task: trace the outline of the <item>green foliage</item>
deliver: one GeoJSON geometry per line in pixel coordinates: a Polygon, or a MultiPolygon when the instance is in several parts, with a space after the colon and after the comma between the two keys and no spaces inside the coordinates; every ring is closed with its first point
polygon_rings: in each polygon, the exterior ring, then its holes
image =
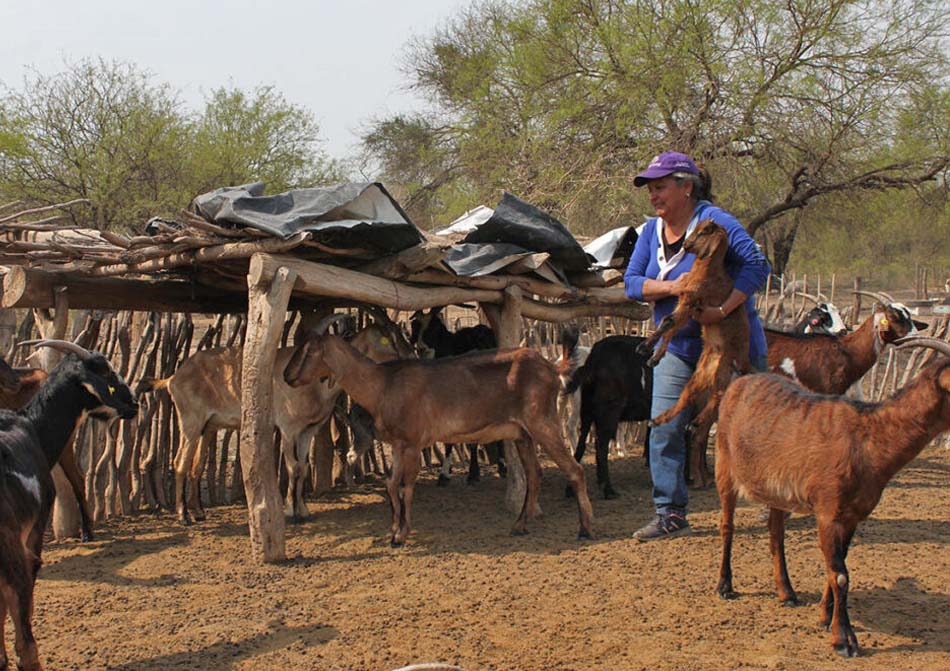
{"type": "Polygon", "coordinates": [[[311,113],[287,102],[280,94],[267,87],[248,92],[220,89],[210,95],[202,115],[190,115],[182,110],[175,90],[129,64],[85,59],[53,75],[31,74],[21,90],[7,89],[0,103],[0,191],[5,199],[48,205],[86,197],[92,207],[73,211],[79,224],[102,229],[135,230],[152,215],[170,216],[187,206],[195,195],[217,187],[257,181],[267,181],[272,192],[339,179],[341,169],[320,151],[317,125],[311,113]]]}
{"type": "Polygon", "coordinates": [[[364,136],[366,149],[376,156],[384,180],[399,182],[411,198],[422,189],[429,190],[427,219],[442,224],[458,213],[456,195],[472,197],[464,207],[495,203],[502,188],[550,210],[579,233],[595,234],[650,213],[645,197],[632,188],[631,178],[659,151],[673,149],[689,152],[710,168],[721,203],[736,213],[752,232],[808,205],[799,222],[808,227],[814,203],[864,192],[912,187],[939,178],[950,162],[950,115],[946,37],[950,7],[942,0],[789,0],[673,0],[661,3],[639,0],[527,0],[523,2],[484,2],[462,11],[437,32],[410,45],[405,68],[413,87],[432,101],[432,112],[413,121],[424,139],[409,143],[376,142],[398,119],[379,119],[364,136]],[[402,166],[427,166],[424,180],[403,171],[402,166]],[[434,145],[444,160],[425,161],[434,145]]]}
{"type": "Polygon", "coordinates": [[[213,91],[207,100],[204,112],[195,122],[192,150],[188,158],[192,169],[194,184],[201,185],[198,192],[226,185],[236,185],[253,181],[265,181],[272,194],[293,188],[327,183],[340,178],[340,168],[319,151],[319,129],[311,112],[292,105],[278,92],[271,87],[260,87],[249,94],[237,89],[227,90],[223,88],[213,91]]]}

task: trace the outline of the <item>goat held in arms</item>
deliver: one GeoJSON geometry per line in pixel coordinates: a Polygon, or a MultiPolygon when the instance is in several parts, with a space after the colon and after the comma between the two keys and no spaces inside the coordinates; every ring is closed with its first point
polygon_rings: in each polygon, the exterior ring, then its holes
{"type": "MultiPolygon", "coordinates": [[[[891,478],[923,449],[933,438],[950,428],[950,360],[940,356],[899,392],[882,403],[867,403],[840,396],[813,393],[784,377],[772,374],[749,375],[733,382],[721,401],[717,442],[716,478],[722,509],[720,529],[723,546],[718,592],[723,599],[734,598],[731,559],[735,507],[739,495],[770,506],[768,526],[776,587],[782,603],[798,603],[789,579],[784,554],[784,511],[815,514],[820,547],[825,560],[827,579],[821,605],[821,623],[831,627],[835,652],[848,658],[858,654],[858,643],[850,623],[847,607],[849,576],[845,561],[856,526],[871,514],[891,478]]],[[[912,337],[897,341],[906,346],[927,346],[950,357],[950,344],[934,338],[912,337]]]]}
{"type": "Polygon", "coordinates": [[[393,446],[392,476],[386,483],[393,515],[391,545],[402,546],[411,530],[411,507],[415,481],[419,470],[422,449],[437,442],[489,442],[506,439],[515,441],[526,475],[526,498],[512,533],[526,534],[526,519],[541,514],[538,499],[541,470],[534,444],[539,444],[565,474],[576,493],[580,520],[579,537],[591,537],[592,511],[582,468],[573,458],[564,441],[555,405],[560,385],[555,367],[534,350],[525,348],[485,352],[431,360],[403,360],[376,364],[337,336],[311,336],[297,348],[284,370],[284,380],[293,387],[333,376],[336,383],[372,415],[379,437],[393,446]]]}
{"type": "MultiPolygon", "coordinates": [[[[739,306],[718,323],[702,325],[703,349],[695,370],[674,406],[652,420],[653,425],[665,424],[689,406],[694,406],[699,411],[693,421],[689,449],[689,467],[695,481],[703,488],[712,480],[706,466],[706,448],[709,431],[716,418],[720,400],[736,371],[742,374],[752,371],[749,356],[750,326],[744,305],[739,306]]],[[[653,335],[638,347],[638,351],[645,354],[661,341],[648,363],[654,367],[664,355],[671,336],[704,308],[721,306],[733,290],[733,281],[726,271],[724,262],[728,247],[728,235],[724,228],[710,219],[701,221],[683,243],[683,250],[697,256],[692,268],[686,276],[684,289],[680,294],[676,309],[662,321],[653,335]]]]}
{"type": "Polygon", "coordinates": [[[3,634],[4,619],[9,612],[15,628],[15,647],[21,670],[38,671],[41,667],[31,622],[33,610],[35,581],[40,568],[44,533],[49,519],[55,494],[51,471],[83,417],[87,415],[99,420],[128,419],[136,415],[138,407],[128,387],[101,354],[90,352],[70,342],[53,340],[20,343],[56,348],[67,353],[45,384],[25,407],[18,411],[0,410],[0,669],[7,669],[8,663],[3,634]]]}

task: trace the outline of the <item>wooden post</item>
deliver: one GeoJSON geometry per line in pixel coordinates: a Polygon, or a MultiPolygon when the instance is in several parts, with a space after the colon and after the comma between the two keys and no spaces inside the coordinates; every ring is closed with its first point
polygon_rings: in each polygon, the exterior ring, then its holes
{"type": "Polygon", "coordinates": [[[285,524],[274,464],[274,441],[273,380],[277,347],[297,273],[281,267],[272,275],[263,273],[259,257],[255,254],[251,261],[248,276],[248,320],[242,367],[242,400],[240,444],[252,550],[255,556],[263,562],[274,562],[286,559],[285,538],[285,524]]]}
{"type": "Polygon", "coordinates": [[[854,295],[854,308],[851,317],[851,322],[850,326],[860,323],[861,295],[859,292],[861,289],[861,276],[856,276],[853,283],[854,295]]]}
{"type": "MultiPolygon", "coordinates": [[[[522,294],[519,286],[509,286],[504,291],[503,303],[500,312],[495,305],[481,305],[495,332],[499,348],[515,348],[519,346],[523,333],[523,323],[521,311],[522,294]]],[[[511,512],[519,513],[523,507],[526,493],[526,482],[524,469],[517,451],[512,441],[505,441],[505,453],[508,467],[506,493],[506,505],[511,512]]],[[[534,445],[531,449],[538,449],[534,445]]]]}
{"type": "MultiPolygon", "coordinates": [[[[56,491],[53,513],[53,534],[56,539],[78,537],[80,533],[80,517],[79,506],[72,488],[61,467],[56,463],[51,471],[56,491]]],[[[56,339],[60,340],[65,338],[68,325],[69,308],[66,287],[54,287],[52,291],[54,310],[52,314],[47,309],[34,309],[34,318],[42,339],[56,339]]],[[[37,366],[49,372],[57,365],[62,357],[62,353],[51,348],[43,348],[37,351],[37,366]]],[[[76,446],[70,445],[66,449],[74,450],[76,446]]],[[[76,431],[71,439],[75,441],[76,431]]]]}

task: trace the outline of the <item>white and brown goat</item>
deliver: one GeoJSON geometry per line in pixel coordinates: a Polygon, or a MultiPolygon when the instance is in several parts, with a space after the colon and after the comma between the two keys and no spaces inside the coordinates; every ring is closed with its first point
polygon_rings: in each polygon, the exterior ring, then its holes
{"type": "MultiPolygon", "coordinates": [[[[771,374],[749,375],[734,381],[720,404],[717,438],[716,480],[723,511],[720,527],[723,546],[718,592],[723,599],[734,598],[731,557],[736,502],[739,495],[770,506],[768,526],[776,587],[780,601],[792,604],[798,602],[788,576],[784,552],[784,511],[815,514],[820,546],[825,559],[827,580],[821,604],[821,622],[832,629],[834,651],[847,658],[858,654],[858,643],[847,614],[849,576],[845,561],[856,526],[869,516],[879,501],[886,483],[936,436],[950,428],[950,360],[940,356],[898,393],[882,403],[867,403],[840,396],[815,394],[782,376],[771,374]]],[[[931,347],[950,357],[950,344],[933,338],[911,337],[905,343],[931,347]]]]}
{"type": "Polygon", "coordinates": [[[555,367],[537,352],[528,348],[492,351],[431,360],[403,360],[376,364],[338,336],[312,336],[299,346],[285,369],[284,378],[292,386],[312,384],[330,376],[358,403],[372,415],[379,437],[392,446],[393,466],[387,486],[393,517],[390,541],[394,547],[404,544],[411,528],[411,507],[415,482],[419,471],[422,449],[437,442],[470,442],[485,443],[501,440],[514,440],[526,474],[526,498],[512,533],[525,534],[527,518],[539,515],[538,496],[541,470],[534,444],[539,444],[565,474],[578,499],[581,537],[591,537],[592,512],[582,467],[574,461],[564,441],[557,415],[556,402],[560,384],[555,367]]]}
{"type": "Polygon", "coordinates": [[[831,394],[843,394],[873,366],[886,345],[926,327],[927,323],[914,321],[908,309],[884,293],[871,294],[878,302],[872,312],[855,331],[839,337],[820,333],[802,334],[766,329],[768,369],[772,372],[790,377],[812,391],[831,394]]]}
{"type": "MultiPolygon", "coordinates": [[[[703,350],[695,369],[675,405],[652,420],[653,425],[665,424],[691,405],[699,411],[693,420],[689,450],[689,469],[695,482],[704,488],[711,479],[705,463],[706,447],[710,428],[715,421],[720,400],[735,373],[743,374],[752,370],[749,358],[750,325],[744,304],[737,307],[720,322],[702,326],[703,350]]],[[[638,347],[639,352],[647,352],[662,340],[650,360],[652,366],[664,355],[673,334],[687,324],[689,319],[705,308],[721,306],[732,291],[734,282],[726,271],[724,263],[728,247],[728,235],[725,229],[710,219],[701,221],[683,243],[683,251],[694,254],[696,259],[686,279],[675,310],[663,319],[653,335],[638,347]]]]}

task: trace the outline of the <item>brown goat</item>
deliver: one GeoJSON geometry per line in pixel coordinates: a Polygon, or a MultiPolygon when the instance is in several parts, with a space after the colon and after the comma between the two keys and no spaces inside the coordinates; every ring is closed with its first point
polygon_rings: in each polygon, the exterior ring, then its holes
{"type": "Polygon", "coordinates": [[[803,334],[766,329],[768,367],[771,372],[788,376],[814,392],[842,395],[873,366],[884,346],[927,326],[924,322],[915,322],[906,307],[883,294],[873,294],[880,301],[871,313],[854,332],[839,337],[819,333],[803,334]]]}
{"type": "Polygon", "coordinates": [[[349,395],[372,415],[379,437],[392,445],[393,458],[392,475],[386,484],[393,513],[391,545],[402,546],[411,530],[411,507],[415,481],[419,471],[422,449],[437,442],[468,442],[487,443],[504,439],[515,441],[525,471],[527,487],[525,501],[512,533],[526,534],[526,520],[539,514],[538,496],[541,470],[534,444],[539,444],[564,472],[577,496],[580,521],[579,537],[591,537],[592,512],[582,467],[574,461],[564,441],[557,416],[556,401],[560,385],[555,367],[532,349],[497,350],[431,360],[400,360],[377,365],[337,336],[313,336],[299,346],[285,369],[284,378],[292,387],[332,376],[349,395]]]}
{"type": "MultiPolygon", "coordinates": [[[[776,585],[780,602],[795,604],[798,600],[789,580],[784,553],[784,511],[815,514],[819,541],[826,565],[827,581],[821,604],[821,621],[832,628],[834,650],[844,657],[857,655],[858,643],[848,618],[847,603],[849,579],[845,561],[855,528],[874,510],[888,481],[934,437],[950,428],[950,360],[941,356],[899,392],[884,402],[871,404],[838,396],[814,394],[782,376],[767,374],[747,376],[733,382],[721,401],[717,439],[716,480],[722,506],[721,533],[723,550],[718,592],[723,599],[736,597],[732,583],[731,552],[737,496],[747,497],[771,507],[768,524],[776,585]]],[[[907,344],[929,346],[950,357],[950,344],[933,338],[907,338],[907,344]]]]}
{"type": "MultiPolygon", "coordinates": [[[[741,304],[720,322],[702,326],[703,350],[694,372],[674,406],[652,420],[653,425],[665,424],[689,406],[694,406],[699,411],[692,423],[689,460],[690,473],[702,488],[711,481],[705,458],[709,431],[716,418],[720,400],[736,371],[742,374],[752,371],[749,356],[750,328],[745,306],[741,304]]],[[[683,243],[683,250],[697,256],[692,268],[686,276],[684,290],[680,293],[676,309],[662,321],[653,335],[637,349],[645,353],[663,338],[649,362],[654,366],[665,353],[671,336],[704,308],[721,306],[733,290],[733,280],[726,272],[724,262],[728,247],[728,233],[711,219],[701,221],[683,243]]]]}
{"type": "MultiPolygon", "coordinates": [[[[59,464],[67,478],[78,503],[80,515],[80,536],[83,543],[93,540],[92,527],[92,519],[85,494],[84,479],[76,460],[74,445],[75,434],[67,442],[59,458],[59,464]]],[[[26,406],[47,379],[48,375],[44,370],[36,368],[14,368],[14,372],[18,376],[19,386],[15,391],[0,391],[0,409],[18,410],[26,406]]]]}
{"type": "MultiPolygon", "coordinates": [[[[185,525],[206,519],[201,505],[199,486],[209,450],[218,430],[241,428],[241,375],[243,351],[241,347],[203,349],[189,357],[171,377],[161,380],[147,380],[139,383],[139,392],[167,388],[177,412],[182,443],[175,457],[175,501],[179,521],[185,525]]],[[[285,507],[286,515],[297,521],[309,516],[303,493],[306,458],[311,439],[330,417],[341,390],[338,386],[318,383],[299,389],[288,388],[280,374],[294,350],[289,347],[277,349],[273,387],[274,420],[282,435],[281,448],[289,479],[285,507]]],[[[397,357],[394,344],[387,331],[376,325],[370,325],[356,335],[353,340],[362,352],[369,353],[375,360],[389,360],[397,357]]],[[[344,315],[336,314],[317,325],[321,330],[344,315]]]]}

